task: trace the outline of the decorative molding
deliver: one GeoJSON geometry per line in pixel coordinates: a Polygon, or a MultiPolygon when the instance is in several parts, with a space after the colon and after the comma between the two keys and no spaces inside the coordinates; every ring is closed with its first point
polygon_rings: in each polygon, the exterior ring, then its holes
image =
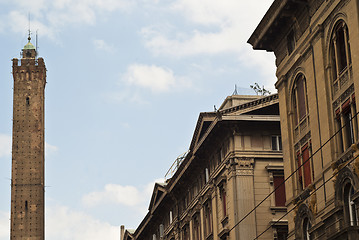
{"type": "Polygon", "coordinates": [[[254,158],[246,157],[240,157],[235,159],[238,164],[236,167],[236,174],[239,175],[244,176],[242,175],[247,175],[249,176],[254,175],[254,158]]]}
{"type": "Polygon", "coordinates": [[[354,84],[351,84],[348,88],[348,89],[343,92],[345,93],[343,93],[334,101],[332,105],[333,105],[333,110],[335,111],[341,104],[343,102],[353,93],[354,93],[354,84]]]}
{"type": "Polygon", "coordinates": [[[317,213],[317,197],[315,192],[311,197],[309,202],[308,205],[309,208],[314,215],[318,214],[317,213]]]}
{"type": "Polygon", "coordinates": [[[219,113],[224,114],[234,112],[241,110],[243,110],[254,107],[258,106],[262,107],[262,104],[268,103],[274,101],[276,102],[279,101],[278,94],[272,94],[272,95],[260,97],[260,96],[256,99],[252,101],[247,102],[243,104],[232,107],[218,111],[216,112],[221,112],[219,113]]]}
{"type": "Polygon", "coordinates": [[[298,151],[301,147],[302,146],[306,144],[311,137],[311,131],[307,131],[309,132],[304,136],[296,143],[294,147],[295,151],[298,151]]]}

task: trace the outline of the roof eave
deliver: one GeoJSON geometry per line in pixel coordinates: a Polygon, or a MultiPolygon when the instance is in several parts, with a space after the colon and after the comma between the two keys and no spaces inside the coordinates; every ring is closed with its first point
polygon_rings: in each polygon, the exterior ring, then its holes
{"type": "Polygon", "coordinates": [[[280,14],[282,10],[290,0],[275,0],[270,7],[250,37],[247,42],[248,43],[252,45],[253,49],[258,50],[263,50],[272,51],[274,50],[270,47],[271,46],[266,44],[265,37],[270,28],[273,24],[280,14]]]}

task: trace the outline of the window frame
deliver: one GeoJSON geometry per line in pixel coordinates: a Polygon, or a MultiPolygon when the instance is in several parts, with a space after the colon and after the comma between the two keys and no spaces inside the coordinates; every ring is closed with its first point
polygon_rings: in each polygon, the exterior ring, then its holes
{"type": "Polygon", "coordinates": [[[272,146],[272,150],[275,151],[282,151],[282,146],[281,135],[273,135],[271,136],[272,144],[271,142],[272,146]],[[276,144],[273,144],[274,143],[276,144]]]}
{"type": "Polygon", "coordinates": [[[309,140],[301,146],[301,148],[297,150],[296,155],[296,159],[298,171],[298,177],[299,189],[303,190],[305,189],[313,183],[314,177],[314,172],[312,155],[312,151],[311,140],[309,140]]]}
{"type": "Polygon", "coordinates": [[[335,115],[334,122],[335,128],[338,133],[336,137],[337,144],[337,150],[339,154],[346,152],[347,149],[351,147],[352,144],[358,142],[358,123],[357,116],[355,116],[356,112],[355,93],[353,93],[351,97],[345,99],[344,103],[335,110],[335,115]]]}
{"type": "Polygon", "coordinates": [[[332,92],[333,96],[341,92],[340,90],[345,87],[345,83],[349,81],[346,81],[351,78],[351,74],[349,72],[352,63],[351,56],[350,44],[349,31],[347,24],[344,20],[340,19],[335,25],[333,29],[329,45],[329,58],[331,70],[331,75],[330,73],[331,78],[332,92]]]}
{"type": "Polygon", "coordinates": [[[358,226],[358,214],[356,208],[356,206],[352,198],[352,197],[354,194],[354,188],[350,181],[349,181],[344,185],[343,190],[343,201],[345,218],[348,226],[358,226]]]}
{"type": "Polygon", "coordinates": [[[294,84],[292,88],[292,95],[291,99],[292,105],[292,121],[294,133],[294,140],[296,141],[306,133],[309,131],[309,109],[308,105],[307,86],[307,82],[306,78],[304,74],[300,72],[295,77],[294,84]]]}
{"type": "Polygon", "coordinates": [[[212,210],[212,203],[211,199],[208,199],[204,204],[204,229],[205,239],[213,233],[213,224],[212,215],[213,217],[212,210]]]}

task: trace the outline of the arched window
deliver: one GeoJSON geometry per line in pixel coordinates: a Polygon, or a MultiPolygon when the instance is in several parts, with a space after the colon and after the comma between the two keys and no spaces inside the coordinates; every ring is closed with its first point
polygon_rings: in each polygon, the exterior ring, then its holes
{"type": "Polygon", "coordinates": [[[332,71],[332,97],[335,115],[335,130],[339,132],[336,137],[337,149],[339,154],[344,152],[354,143],[358,140],[358,123],[356,115],[355,94],[353,84],[351,64],[351,54],[348,27],[343,20],[337,22],[333,30],[330,45],[330,64],[332,71]]]}
{"type": "Polygon", "coordinates": [[[298,126],[302,124],[306,124],[306,120],[308,115],[307,94],[307,90],[306,79],[303,74],[301,74],[296,77],[295,84],[293,90],[293,97],[292,101],[293,105],[293,116],[294,124],[296,127],[296,135],[300,133],[300,130],[303,130],[303,126],[301,129],[297,129],[298,126]]]}
{"type": "Polygon", "coordinates": [[[344,210],[349,227],[350,226],[357,226],[358,221],[357,216],[355,205],[352,199],[352,195],[354,194],[354,189],[352,185],[353,184],[347,183],[344,188],[344,197],[343,195],[344,205],[345,209],[344,210]]]}
{"type": "Polygon", "coordinates": [[[310,221],[308,217],[305,217],[303,220],[302,231],[303,229],[303,240],[309,240],[311,239],[309,231],[311,227],[311,225],[310,221]]]}
{"type": "Polygon", "coordinates": [[[305,77],[303,74],[299,74],[295,79],[292,95],[292,105],[294,133],[295,150],[295,154],[298,168],[299,168],[298,172],[299,188],[304,189],[312,183],[312,162],[310,158],[311,154],[310,134],[308,134],[310,129],[309,126],[309,113],[308,109],[307,86],[307,82],[305,77]],[[306,140],[302,139],[306,136],[306,140]]]}
{"type": "Polygon", "coordinates": [[[350,75],[348,72],[349,68],[351,65],[351,58],[348,29],[347,26],[343,21],[339,21],[336,25],[333,32],[330,45],[330,53],[332,74],[333,94],[334,95],[343,87],[350,77],[350,75]]]}

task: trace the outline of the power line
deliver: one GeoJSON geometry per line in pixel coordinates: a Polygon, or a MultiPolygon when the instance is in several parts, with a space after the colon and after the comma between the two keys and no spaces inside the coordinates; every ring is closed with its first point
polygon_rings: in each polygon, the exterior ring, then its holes
{"type": "MultiPolygon", "coordinates": [[[[250,211],[243,217],[230,229],[229,228],[229,232],[233,230],[235,228],[242,222],[251,214],[265,201],[279,188],[290,178],[306,163],[312,159],[315,155],[340,132],[341,132],[344,127],[346,127],[349,122],[344,125],[337,131],[322,145],[305,161],[294,171],[281,183],[271,192],[261,201],[250,211]]],[[[350,122],[358,115],[358,111],[350,120],[350,122]]],[[[278,221],[282,219],[283,217],[287,215],[286,213],[285,215],[278,220],[278,221]]],[[[266,231],[271,228],[269,226],[269,228],[264,231],[266,231]]],[[[326,182],[325,180],[324,185],[326,182]]],[[[308,197],[311,196],[310,194],[308,197]]],[[[264,233],[263,231],[262,235],[264,233]]]]}
{"type": "MultiPolygon", "coordinates": [[[[328,179],[317,188],[308,195],[308,197],[312,196],[315,193],[328,182],[334,177],[339,174],[342,170],[352,162],[359,157],[359,155],[349,161],[336,172],[328,179]]],[[[276,221],[275,221],[273,225],[274,225],[280,222],[280,220],[281,220],[296,208],[297,207],[293,207],[292,209],[288,211],[281,217],[276,221]]],[[[254,238],[254,240],[259,239],[260,236],[262,235],[272,227],[273,226],[270,226],[261,233],[254,238]]]]}

